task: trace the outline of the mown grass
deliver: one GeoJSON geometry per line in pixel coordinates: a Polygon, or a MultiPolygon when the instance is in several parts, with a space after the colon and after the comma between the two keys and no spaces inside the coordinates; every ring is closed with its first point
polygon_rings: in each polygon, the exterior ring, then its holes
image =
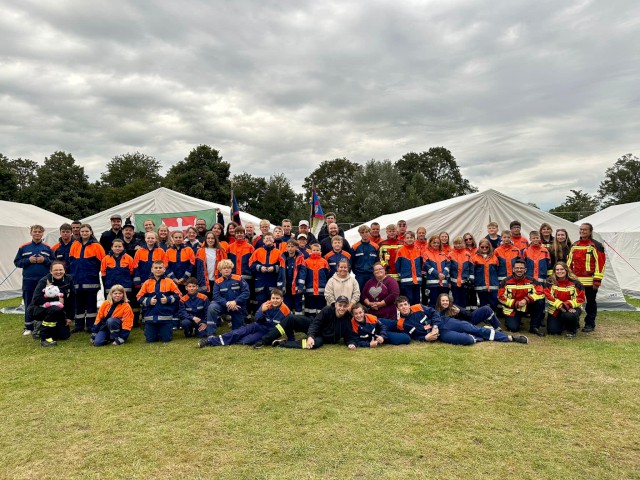
{"type": "Polygon", "coordinates": [[[86,336],[74,336],[56,349],[45,349],[21,334],[21,317],[0,314],[0,452],[0,478],[226,478],[289,479],[332,478],[617,479],[640,478],[640,313],[602,313],[595,333],[571,341],[564,338],[533,338],[530,345],[478,344],[471,348],[421,344],[349,352],[345,347],[326,347],[314,352],[265,348],[258,351],[244,347],[196,349],[195,341],[179,338],[167,345],[146,345],[138,329],[124,347],[91,348],[86,336]]]}

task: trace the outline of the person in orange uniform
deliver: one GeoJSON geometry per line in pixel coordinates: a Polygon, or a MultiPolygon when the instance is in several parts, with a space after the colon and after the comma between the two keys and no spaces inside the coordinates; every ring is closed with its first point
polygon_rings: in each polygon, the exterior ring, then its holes
{"type": "Polygon", "coordinates": [[[513,274],[513,264],[517,258],[521,257],[520,249],[513,244],[511,232],[510,230],[503,230],[501,237],[501,244],[494,250],[494,254],[498,257],[500,264],[498,277],[500,281],[513,274]]]}
{"type": "Polygon", "coordinates": [[[520,330],[522,319],[527,312],[531,317],[529,332],[541,336],[545,335],[540,328],[544,312],[544,294],[542,286],[536,281],[526,276],[526,265],[524,260],[520,258],[514,262],[513,272],[513,276],[508,277],[500,283],[500,288],[498,294],[499,299],[503,307],[506,328],[512,332],[516,332],[520,330]]]}
{"type": "Polygon", "coordinates": [[[522,251],[522,255],[525,260],[527,268],[527,276],[532,278],[541,283],[545,283],[548,276],[548,272],[551,268],[549,251],[545,247],[541,245],[541,239],[539,231],[531,231],[529,239],[530,241],[530,245],[522,251]]]}
{"type": "Polygon", "coordinates": [[[396,270],[395,259],[396,261],[397,252],[402,246],[404,242],[397,238],[397,228],[395,224],[391,224],[386,227],[387,239],[383,241],[379,244],[379,250],[380,262],[385,268],[387,274],[396,280],[399,280],[399,276],[396,270]]]}
{"type": "Polygon", "coordinates": [[[232,261],[234,265],[233,273],[241,277],[247,282],[250,292],[250,299],[247,308],[249,313],[256,312],[257,306],[255,287],[255,283],[249,263],[251,257],[255,250],[252,244],[246,239],[245,230],[242,226],[237,226],[234,232],[236,240],[228,249],[227,254],[228,259],[232,261]]]}
{"type": "Polygon", "coordinates": [[[547,333],[551,335],[561,335],[565,330],[568,338],[575,338],[579,325],[579,319],[581,312],[581,306],[585,303],[586,299],[584,288],[575,275],[570,270],[565,262],[558,262],[554,267],[554,272],[548,280],[547,285],[544,290],[548,314],[547,319],[547,333]]]}
{"type": "Polygon", "coordinates": [[[527,247],[529,243],[525,237],[521,235],[521,223],[517,220],[515,220],[510,223],[510,230],[512,234],[512,240],[513,244],[521,250],[527,247]]]}
{"type": "MultiPolygon", "coordinates": [[[[423,271],[425,275],[426,288],[429,293],[428,305],[434,308],[438,297],[442,293],[448,293],[449,289],[450,262],[449,258],[441,249],[440,237],[437,235],[432,235],[429,239],[429,247],[424,251],[422,272],[423,271]]],[[[423,303],[427,304],[427,299],[423,299],[423,303]]]]}
{"type": "Polygon", "coordinates": [[[256,299],[258,304],[260,305],[269,300],[271,288],[277,287],[280,268],[284,268],[284,262],[280,250],[274,246],[274,237],[271,232],[267,232],[262,237],[262,247],[257,248],[252,255],[249,261],[250,268],[254,271],[256,299]]]}
{"type": "Polygon", "coordinates": [[[110,252],[102,259],[101,266],[101,275],[106,298],[111,288],[115,285],[119,285],[123,287],[128,295],[132,295],[134,266],[134,259],[129,255],[124,252],[124,242],[120,239],[113,239],[110,252]]]}
{"type": "Polygon", "coordinates": [[[479,302],[479,306],[489,305],[495,313],[497,309],[499,282],[499,258],[493,253],[490,241],[483,237],[478,243],[478,250],[470,257],[473,264],[473,273],[471,279],[474,283],[479,302]]]}
{"type": "Polygon", "coordinates": [[[70,269],[76,292],[76,302],[75,325],[73,333],[85,330],[90,334],[97,315],[97,296],[100,286],[100,274],[101,262],[105,255],[104,249],[96,239],[90,225],[82,224],[80,228],[80,240],[73,243],[69,253],[70,269]]]}
{"type": "MultiPolygon", "coordinates": [[[[116,284],[111,286],[105,302],[101,305],[93,327],[91,339],[92,344],[97,347],[106,345],[110,342],[115,346],[124,344],[127,340],[130,334],[133,324],[134,315],[126,294],[125,288],[121,285],[116,284]]],[[[112,241],[115,245],[116,240],[112,241]]]]}
{"type": "Polygon", "coordinates": [[[144,331],[146,342],[150,343],[157,342],[168,342],[172,340],[173,330],[173,324],[177,317],[181,294],[176,284],[171,279],[166,277],[166,268],[162,260],[155,260],[152,265],[152,277],[144,282],[137,296],[142,309],[142,316],[144,323],[144,331]]]}
{"type": "Polygon", "coordinates": [[[326,305],[324,294],[325,288],[330,277],[328,261],[321,256],[321,245],[316,243],[311,245],[311,252],[309,257],[305,261],[307,272],[305,280],[305,314],[308,316],[314,316],[323,309],[326,305]]]}
{"type": "Polygon", "coordinates": [[[585,325],[582,331],[589,333],[595,330],[597,310],[596,296],[604,275],[606,256],[604,248],[601,244],[592,238],[593,228],[591,224],[587,223],[582,223],[579,228],[580,239],[572,244],[567,261],[569,268],[573,271],[580,282],[584,286],[586,299],[586,304],[585,308],[586,314],[584,321],[585,325]]]}
{"type": "Polygon", "coordinates": [[[458,236],[453,239],[453,248],[449,254],[450,262],[450,268],[451,290],[454,301],[460,308],[465,309],[467,305],[467,290],[465,286],[469,281],[473,268],[469,251],[465,248],[464,241],[462,236],[458,236]]]}
{"type": "Polygon", "coordinates": [[[404,235],[404,240],[405,244],[397,251],[396,262],[396,270],[400,278],[399,281],[401,294],[409,298],[410,304],[419,304],[421,291],[423,259],[420,250],[415,244],[415,235],[413,231],[406,231],[404,235]]]}
{"type": "Polygon", "coordinates": [[[195,255],[191,247],[184,245],[184,236],[182,231],[174,231],[171,235],[173,245],[166,251],[165,258],[165,262],[167,270],[167,277],[172,279],[176,284],[182,293],[186,293],[186,281],[192,275],[195,265],[195,255]]]}
{"type": "Polygon", "coordinates": [[[198,291],[208,296],[210,301],[212,297],[212,284],[218,276],[218,265],[220,261],[227,258],[226,252],[213,232],[207,232],[203,241],[202,246],[196,254],[196,275],[198,282],[198,291]]]}

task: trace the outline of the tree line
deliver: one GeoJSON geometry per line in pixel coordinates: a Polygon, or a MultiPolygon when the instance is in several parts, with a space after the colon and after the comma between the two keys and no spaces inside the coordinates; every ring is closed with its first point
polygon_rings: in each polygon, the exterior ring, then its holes
{"type": "MultiPolygon", "coordinates": [[[[222,204],[228,204],[232,187],[241,209],[258,217],[277,221],[283,218],[301,219],[309,216],[309,193],[314,184],[324,210],[336,212],[340,222],[358,223],[383,215],[475,192],[476,188],[462,176],[454,156],[446,147],[434,147],[419,153],[409,152],[396,161],[371,159],[363,165],[342,157],[324,161],[305,178],[301,187],[304,193],[296,193],[284,172],[262,177],[245,172],[231,176],[229,162],[224,161],[218,150],[206,145],[199,145],[190,151],[187,157],[171,166],[165,175],[161,175],[161,163],[153,157],[139,152],[117,155],[108,162],[98,181],[90,182],[83,167],[77,164],[72,154],[58,151],[45,158],[43,165],[29,159],[10,159],[0,153],[0,199],[34,204],[68,218],[83,218],[164,186],[187,195],[222,204]]],[[[596,196],[573,189],[564,203],[550,210],[554,214],[574,221],[609,205],[640,200],[640,160],[631,154],[623,156],[607,171],[596,196]]]]}

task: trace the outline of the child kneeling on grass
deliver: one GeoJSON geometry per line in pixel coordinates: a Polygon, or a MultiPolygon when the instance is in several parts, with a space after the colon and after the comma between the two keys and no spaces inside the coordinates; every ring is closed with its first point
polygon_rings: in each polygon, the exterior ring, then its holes
{"type": "Polygon", "coordinates": [[[157,260],[152,263],[152,277],[144,282],[137,296],[141,306],[145,338],[148,343],[160,341],[167,342],[172,340],[173,321],[177,316],[181,292],[173,281],[165,276],[166,269],[163,261],[157,260]]]}
{"type": "Polygon", "coordinates": [[[117,284],[110,287],[107,299],[101,306],[92,329],[91,342],[95,347],[107,345],[110,341],[114,345],[122,345],[128,338],[132,328],[134,315],[126,295],[125,288],[121,285],[117,284]]]}
{"type": "Polygon", "coordinates": [[[198,279],[192,276],[187,280],[186,285],[187,294],[181,297],[180,301],[179,316],[185,337],[190,337],[195,336],[199,338],[203,338],[207,336],[207,331],[206,316],[210,303],[208,297],[202,293],[198,293],[199,286],[198,279]]]}

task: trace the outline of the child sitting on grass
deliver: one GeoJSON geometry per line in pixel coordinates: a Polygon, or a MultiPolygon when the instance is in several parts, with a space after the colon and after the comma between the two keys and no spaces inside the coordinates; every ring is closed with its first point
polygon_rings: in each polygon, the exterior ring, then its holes
{"type": "Polygon", "coordinates": [[[190,277],[186,283],[187,294],[180,298],[179,316],[184,334],[186,338],[194,336],[202,338],[207,336],[207,331],[206,317],[210,302],[207,296],[202,293],[198,293],[198,280],[194,277],[190,277]]]}
{"type": "Polygon", "coordinates": [[[97,347],[106,345],[110,342],[115,346],[124,344],[128,338],[132,328],[134,315],[131,307],[128,302],[125,289],[122,285],[116,284],[111,287],[106,300],[100,307],[92,332],[91,339],[91,343],[97,347]]]}

